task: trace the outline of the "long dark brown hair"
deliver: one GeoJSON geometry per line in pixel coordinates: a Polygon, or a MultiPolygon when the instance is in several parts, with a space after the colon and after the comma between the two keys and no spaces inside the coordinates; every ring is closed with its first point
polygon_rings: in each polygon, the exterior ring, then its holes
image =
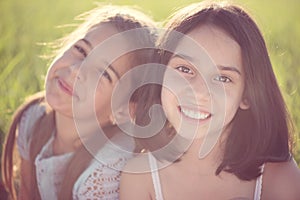
{"type": "MultiPolygon", "coordinates": [[[[251,108],[245,110],[239,109],[236,114],[232,122],[232,130],[225,143],[224,154],[221,163],[217,169],[216,174],[225,171],[232,173],[242,180],[252,180],[258,177],[261,171],[260,168],[263,163],[268,162],[282,162],[290,159],[291,137],[290,137],[293,127],[285,104],[274,74],[264,39],[257,25],[251,17],[241,7],[224,3],[195,3],[180,10],[170,17],[165,27],[166,30],[159,40],[158,45],[161,52],[160,57],[160,62],[166,66],[172,54],[170,52],[177,46],[179,41],[178,37],[173,38],[172,31],[176,31],[185,34],[202,25],[211,25],[221,29],[230,37],[240,45],[242,56],[242,62],[245,73],[245,87],[244,94],[251,108]]],[[[156,103],[160,103],[161,86],[153,85],[145,88],[138,101],[136,115],[136,122],[141,125],[148,124],[150,119],[146,114],[151,106],[156,103]]],[[[165,127],[157,136],[151,138],[139,140],[144,148],[151,150],[155,150],[161,146],[168,143],[165,139],[173,139],[162,136],[167,133],[168,121],[165,127]]],[[[175,130],[169,127],[170,132],[175,130]]]]}
{"type": "MultiPolygon", "coordinates": [[[[11,198],[15,200],[16,196],[14,181],[15,176],[13,171],[14,161],[13,159],[14,155],[14,149],[16,137],[16,133],[21,119],[25,111],[31,106],[36,104],[45,103],[45,96],[44,92],[40,92],[35,94],[30,97],[17,109],[15,113],[8,133],[6,139],[3,151],[2,160],[2,178],[5,186],[8,191],[11,198]]],[[[50,137],[51,132],[47,130],[54,130],[55,124],[52,111],[48,111],[50,112],[44,114],[39,120],[45,119],[50,120],[50,123],[45,124],[44,128],[42,128],[44,131],[43,135],[45,139],[50,137]]],[[[37,127],[33,129],[38,130],[37,127]]],[[[42,144],[42,141],[39,143],[42,144]]],[[[35,130],[30,130],[33,131],[35,130]]]]}
{"type": "MultiPolygon", "coordinates": [[[[38,104],[42,104],[46,107],[46,111],[40,119],[38,119],[31,131],[32,139],[30,145],[30,157],[32,182],[30,194],[33,199],[40,199],[40,195],[38,190],[36,177],[35,158],[49,139],[56,127],[55,124],[54,110],[46,103],[44,91],[32,96],[28,101],[26,101],[15,113],[5,142],[2,158],[2,171],[3,181],[12,199],[16,199],[15,185],[13,179],[14,175],[13,168],[14,164],[13,155],[17,131],[21,118],[26,110],[33,105],[38,104]]],[[[98,24],[102,24],[107,23],[113,26],[120,32],[140,28],[143,30],[139,32],[129,41],[139,44],[136,46],[154,47],[156,39],[156,25],[151,18],[147,16],[137,9],[123,6],[99,6],[99,7],[88,12],[80,16],[80,19],[86,20],[76,30],[63,40],[64,44],[63,48],[58,53],[62,52],[79,39],[84,36],[90,28],[98,24]]],[[[68,164],[65,176],[62,185],[62,189],[58,195],[58,199],[72,199],[72,189],[75,182],[81,173],[86,169],[93,157],[84,146],[78,148],[68,164]]],[[[128,53],[130,66],[132,67],[151,62],[154,49],[139,49],[128,53]]],[[[136,97],[130,99],[135,102],[136,97]]],[[[101,148],[101,146],[97,146],[96,148],[101,148]]]]}

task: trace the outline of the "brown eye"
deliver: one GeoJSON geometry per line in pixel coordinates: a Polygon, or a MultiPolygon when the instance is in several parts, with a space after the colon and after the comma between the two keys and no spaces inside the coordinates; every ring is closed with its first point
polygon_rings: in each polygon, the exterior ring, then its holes
{"type": "Polygon", "coordinates": [[[193,72],[192,70],[185,66],[180,66],[176,67],[177,70],[183,73],[190,74],[191,74],[192,76],[193,72]]]}
{"type": "Polygon", "coordinates": [[[111,77],[107,71],[104,71],[103,74],[103,76],[109,80],[109,82],[112,82],[112,78],[111,77]]]}
{"type": "Polygon", "coordinates": [[[213,79],[220,82],[227,83],[231,82],[233,81],[229,78],[225,76],[220,75],[216,77],[213,79]]]}
{"type": "Polygon", "coordinates": [[[87,51],[86,53],[85,49],[78,45],[74,45],[74,47],[76,50],[78,52],[85,57],[87,56],[87,51]]]}
{"type": "Polygon", "coordinates": [[[103,77],[107,79],[111,84],[112,80],[112,79],[110,75],[106,70],[100,69],[99,70],[100,75],[101,73],[101,77],[103,77]]]}

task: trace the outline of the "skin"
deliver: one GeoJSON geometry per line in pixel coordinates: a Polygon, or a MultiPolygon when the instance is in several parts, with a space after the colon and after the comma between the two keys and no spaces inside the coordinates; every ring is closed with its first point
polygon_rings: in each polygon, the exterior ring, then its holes
{"type": "MultiPolygon", "coordinates": [[[[209,61],[203,61],[205,64],[197,63],[196,59],[198,56],[197,50],[188,50],[191,48],[180,43],[176,50],[180,52],[180,56],[174,55],[169,62],[168,67],[177,72],[184,78],[192,89],[194,94],[189,94],[190,91],[186,89],[186,85],[176,85],[176,94],[173,93],[164,86],[162,90],[162,104],[167,117],[170,122],[179,133],[182,125],[184,128],[186,124],[200,125],[197,131],[197,136],[202,137],[209,131],[208,126],[210,121],[220,130],[229,126],[238,108],[247,109],[248,105],[242,95],[244,90],[244,76],[239,45],[231,39],[226,36],[223,32],[213,27],[203,26],[192,31],[187,35],[198,42],[208,53],[213,62],[210,65],[209,61]],[[224,118],[224,123],[218,124],[211,120],[214,118],[224,118]],[[212,69],[207,70],[208,66],[212,69]],[[225,104],[225,108],[221,107],[225,104]],[[215,40],[216,37],[220,40],[215,40]],[[206,77],[204,80],[202,76],[206,77]]],[[[169,75],[165,73],[165,79],[169,75]]]]}
{"type": "MultiPolygon", "coordinates": [[[[119,79],[130,67],[128,61],[128,56],[124,55],[112,62],[107,69],[107,64],[97,65],[92,62],[96,55],[89,56],[94,48],[112,35],[119,32],[110,24],[100,24],[91,28],[84,37],[77,41],[61,55],[55,59],[48,70],[46,80],[46,99],[50,106],[55,110],[56,130],[55,138],[53,144],[53,149],[54,155],[58,155],[74,151],[78,146],[82,144],[80,139],[84,139],[88,135],[84,135],[79,138],[76,128],[76,123],[82,122],[86,123],[96,114],[96,119],[101,126],[112,125],[112,113],[110,103],[113,90],[119,79]],[[77,112],[82,112],[82,116],[77,119],[73,119],[72,101],[75,105],[79,105],[77,112]],[[90,79],[94,79],[95,90],[90,91],[90,79]],[[92,112],[86,112],[86,107],[91,107],[92,112]],[[85,97],[95,97],[93,98],[87,98],[85,97]],[[91,63],[91,66],[86,65],[91,63]],[[82,66],[83,70],[79,67],[82,66]]],[[[30,162],[22,159],[21,164],[21,172],[20,199],[31,199],[28,194],[30,182],[30,178],[26,175],[30,169],[30,162]]],[[[87,123],[85,131],[89,133],[95,131],[87,123]]],[[[106,63],[110,63],[108,60],[106,63]]]]}
{"type": "Polygon", "coordinates": [[[122,56],[111,64],[108,68],[103,64],[99,67],[92,61],[93,57],[88,56],[93,49],[99,44],[114,34],[118,33],[114,27],[108,24],[103,24],[95,27],[90,30],[83,39],[78,41],[52,64],[47,74],[46,85],[46,97],[47,101],[56,112],[57,136],[54,142],[54,146],[57,145],[57,154],[74,151],[74,144],[78,139],[78,135],[76,130],[75,123],[84,120],[85,123],[96,113],[98,122],[103,126],[111,124],[111,115],[112,113],[110,105],[112,92],[119,79],[129,68],[126,56],[122,56]],[[81,113],[79,121],[74,121],[73,117],[72,100],[76,107],[76,111],[81,113]],[[87,107],[93,107],[92,112],[86,112],[87,107]],[[96,90],[89,90],[94,86],[90,84],[97,84],[96,90]],[[91,64],[91,67],[87,66],[86,63],[91,64]],[[95,98],[86,98],[91,96],[95,98]],[[94,82],[90,82],[91,78],[94,82]],[[66,133],[64,130],[68,130],[66,133]]]}
{"type": "MultiPolygon", "coordinates": [[[[203,25],[194,29],[194,30],[187,34],[206,50],[215,65],[218,66],[219,73],[211,73],[212,76],[203,79],[189,60],[178,57],[173,57],[167,66],[173,69],[186,78],[195,92],[195,101],[190,101],[184,99],[180,102],[177,97],[188,96],[182,89],[182,93],[175,94],[164,88],[162,90],[162,104],[167,117],[176,130],[181,130],[185,123],[200,125],[196,132],[196,136],[187,152],[182,156],[180,161],[159,170],[159,175],[164,199],[199,199],[199,197],[206,199],[254,199],[254,194],[256,181],[242,181],[232,174],[224,172],[222,172],[216,177],[215,172],[221,161],[225,138],[230,132],[230,123],[238,109],[248,109],[247,101],[243,96],[245,78],[242,63],[240,46],[221,30],[213,26],[203,25]],[[198,158],[199,149],[207,132],[209,132],[209,128],[208,124],[219,115],[224,116],[224,124],[221,137],[218,137],[215,145],[208,155],[201,159],[198,158]],[[217,84],[223,84],[224,91],[226,96],[226,103],[213,99],[218,97],[218,93],[208,91],[208,85],[212,83],[217,84]],[[210,104],[217,104],[216,107],[220,109],[223,104],[224,106],[225,115],[219,112],[218,109],[212,110],[210,104]],[[203,119],[195,119],[196,112],[202,112],[203,119]],[[190,109],[192,114],[187,114],[182,111],[181,106],[185,109],[190,109]],[[191,105],[183,104],[188,101],[191,105]]],[[[262,199],[295,199],[299,198],[299,189],[295,188],[300,185],[300,174],[294,161],[273,164],[269,163],[266,164],[263,179],[262,199]]],[[[151,173],[127,173],[134,164],[138,163],[139,156],[130,162],[125,168],[121,176],[120,197],[121,200],[147,199],[155,199],[155,195],[151,173]]]]}

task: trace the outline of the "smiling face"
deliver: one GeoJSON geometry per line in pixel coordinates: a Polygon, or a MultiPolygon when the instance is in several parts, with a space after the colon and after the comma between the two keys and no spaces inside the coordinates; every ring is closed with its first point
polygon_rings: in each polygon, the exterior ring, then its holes
{"type": "Polygon", "coordinates": [[[209,130],[220,131],[229,125],[238,109],[247,109],[248,106],[243,98],[244,86],[244,72],[242,66],[241,51],[239,45],[225,33],[216,27],[207,25],[203,25],[196,28],[187,34],[194,42],[205,50],[209,57],[199,48],[193,48],[193,45],[189,45],[182,40],[179,44],[174,55],[170,60],[168,64],[168,68],[165,74],[164,82],[164,86],[162,90],[162,104],[167,117],[170,122],[178,132],[187,132],[186,125],[198,126],[196,132],[198,137],[203,137],[209,130]],[[176,72],[184,81],[176,80],[170,71],[176,72]]]}
{"type": "MultiPolygon", "coordinates": [[[[81,39],[76,42],[66,51],[54,61],[48,71],[46,79],[46,97],[47,101],[54,110],[66,116],[73,117],[72,102],[78,111],[82,113],[82,117],[92,116],[96,113],[88,113],[84,112],[90,107],[96,112],[99,123],[106,124],[109,122],[109,117],[111,113],[111,107],[110,105],[113,88],[120,78],[129,68],[128,59],[126,55],[121,56],[119,57],[115,56],[115,60],[110,59],[113,51],[112,47],[105,47],[104,41],[118,32],[112,25],[105,23],[96,26],[90,29],[88,33],[81,39]],[[96,50],[98,51],[95,53],[91,53],[99,43],[103,51],[96,50]],[[97,59],[95,59],[101,57],[101,62],[99,63],[97,59]],[[94,105],[90,103],[94,101],[94,105]]],[[[126,41],[119,42],[114,48],[118,48],[122,44],[126,45],[126,41]]]]}

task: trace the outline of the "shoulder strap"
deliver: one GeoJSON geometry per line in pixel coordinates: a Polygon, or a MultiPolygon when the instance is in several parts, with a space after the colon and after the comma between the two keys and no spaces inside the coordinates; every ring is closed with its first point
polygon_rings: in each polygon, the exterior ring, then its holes
{"type": "Polygon", "coordinates": [[[155,195],[155,199],[158,200],[163,200],[163,197],[161,187],[159,175],[159,173],[156,160],[154,156],[150,153],[148,153],[149,162],[150,166],[152,179],[154,187],[155,195]]]}
{"type": "Polygon", "coordinates": [[[261,175],[257,178],[256,183],[255,191],[254,196],[254,200],[259,200],[261,199],[262,191],[263,175],[265,164],[263,164],[261,168],[261,175]]]}

